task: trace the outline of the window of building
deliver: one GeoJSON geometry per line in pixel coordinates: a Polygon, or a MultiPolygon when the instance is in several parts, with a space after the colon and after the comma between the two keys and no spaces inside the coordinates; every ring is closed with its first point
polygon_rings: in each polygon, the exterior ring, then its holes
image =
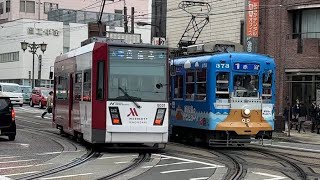
{"type": "Polygon", "coordinates": [[[50,11],[57,10],[58,8],[58,4],[56,3],[44,2],[44,13],[46,14],[50,11]]]}
{"type": "Polygon", "coordinates": [[[123,15],[123,11],[121,10],[115,10],[114,21],[118,24],[114,26],[118,26],[122,27],[123,23],[123,19],[124,19],[123,15]]]}
{"type": "Polygon", "coordinates": [[[221,72],[217,74],[216,79],[216,98],[219,99],[229,99],[229,73],[225,72],[221,72]]]}
{"type": "Polygon", "coordinates": [[[0,54],[0,63],[4,63],[11,62],[19,61],[19,52],[13,52],[9,53],[6,53],[0,54]]]}
{"type": "Polygon", "coordinates": [[[7,13],[10,12],[10,8],[11,4],[10,6],[10,0],[7,0],[6,3],[6,11],[7,13]]]}
{"type": "Polygon", "coordinates": [[[177,75],[176,77],[175,75],[174,82],[174,98],[178,99],[182,99],[183,97],[183,76],[181,75],[177,75]]]}
{"type": "Polygon", "coordinates": [[[35,13],[35,1],[29,1],[21,0],[20,3],[20,12],[33,13],[35,13]]]}
{"type": "Polygon", "coordinates": [[[4,3],[2,1],[0,4],[0,14],[3,14],[4,12],[4,3]]]}
{"type": "Polygon", "coordinates": [[[294,38],[320,38],[320,9],[310,9],[306,10],[302,10],[296,11],[295,12],[293,15],[294,26],[293,28],[294,38]]]}
{"type": "Polygon", "coordinates": [[[206,83],[207,77],[206,78],[207,70],[205,69],[199,69],[197,70],[196,71],[196,92],[195,99],[198,100],[206,100],[206,93],[207,95],[206,91],[207,87],[206,89],[207,81],[206,83]]]}

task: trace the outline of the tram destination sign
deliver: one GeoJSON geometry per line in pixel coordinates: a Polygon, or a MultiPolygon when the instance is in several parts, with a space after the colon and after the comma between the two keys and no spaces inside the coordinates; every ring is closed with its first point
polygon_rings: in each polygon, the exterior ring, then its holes
{"type": "Polygon", "coordinates": [[[167,57],[167,53],[166,49],[160,49],[146,48],[142,48],[122,47],[110,47],[109,50],[109,55],[112,60],[165,60],[167,57]]]}
{"type": "Polygon", "coordinates": [[[260,70],[260,64],[252,63],[235,63],[234,66],[234,70],[251,70],[255,71],[260,70]]]}

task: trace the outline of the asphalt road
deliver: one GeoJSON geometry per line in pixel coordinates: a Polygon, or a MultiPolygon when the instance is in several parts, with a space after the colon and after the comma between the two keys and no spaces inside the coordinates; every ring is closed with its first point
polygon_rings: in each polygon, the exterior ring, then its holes
{"type": "MultiPolygon", "coordinates": [[[[224,149],[210,149],[193,147],[171,143],[168,144],[166,149],[162,151],[153,152],[150,158],[142,163],[135,169],[117,178],[118,179],[149,180],[147,179],[160,180],[171,180],[184,179],[191,180],[214,179],[224,179],[234,168],[230,158],[241,165],[243,173],[241,177],[245,179],[253,180],[257,179],[303,179],[303,174],[298,174],[298,170],[292,165],[292,163],[301,168],[310,180],[320,177],[320,146],[307,144],[276,142],[265,142],[267,147],[257,146],[262,149],[248,148],[224,149]],[[288,162],[278,157],[271,156],[264,151],[287,158],[288,162]],[[223,152],[230,156],[229,159],[219,152],[223,152]]],[[[50,169],[69,162],[78,158],[87,153],[87,148],[67,137],[61,137],[56,129],[52,128],[51,115],[47,115],[45,119],[40,118],[41,114],[44,110],[27,106],[15,107],[17,116],[16,120],[18,129],[16,139],[14,142],[7,141],[6,137],[0,138],[0,179],[5,177],[16,179],[32,174],[50,169]]],[[[99,150],[99,154],[86,163],[68,170],[53,174],[42,178],[43,179],[97,179],[104,176],[118,171],[127,167],[137,159],[139,151],[133,150],[112,150],[103,148],[99,150]]]]}

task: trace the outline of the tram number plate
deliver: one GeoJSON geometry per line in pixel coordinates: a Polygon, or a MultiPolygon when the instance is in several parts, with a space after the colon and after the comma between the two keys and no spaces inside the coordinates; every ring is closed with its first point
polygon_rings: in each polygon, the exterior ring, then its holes
{"type": "Polygon", "coordinates": [[[157,104],[157,107],[160,108],[165,108],[165,104],[157,104]]]}

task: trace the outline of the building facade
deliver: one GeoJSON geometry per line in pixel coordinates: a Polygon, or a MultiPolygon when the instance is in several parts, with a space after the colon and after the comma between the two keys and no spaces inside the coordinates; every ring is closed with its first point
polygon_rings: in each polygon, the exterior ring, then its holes
{"type": "MultiPolygon", "coordinates": [[[[243,24],[245,17],[245,0],[228,0],[218,1],[204,0],[201,2],[206,2],[209,4],[210,8],[208,24],[203,28],[197,41],[196,44],[220,40],[227,41],[231,41],[237,43],[242,43],[243,28],[243,24]]],[[[167,2],[167,29],[166,27],[167,40],[169,47],[176,48],[191,19],[192,15],[179,8],[179,3],[183,2],[180,0],[171,0],[167,2]]],[[[187,11],[191,12],[197,16],[196,21],[199,22],[206,19],[204,13],[207,13],[207,6],[195,6],[187,9],[187,11]]],[[[185,34],[185,39],[190,39],[194,33],[193,29],[185,34]]]]}
{"type": "MultiPolygon", "coordinates": [[[[97,22],[102,1],[90,0],[83,1],[71,0],[67,1],[57,0],[38,0],[34,1],[30,0],[0,0],[0,21],[1,25],[0,32],[0,82],[12,82],[24,85],[31,85],[32,69],[32,63],[33,59],[32,55],[28,50],[24,53],[19,42],[25,41],[29,43],[44,43],[48,44],[47,49],[43,54],[39,49],[35,58],[35,70],[34,77],[38,81],[37,86],[51,86],[52,82],[49,78],[49,74],[50,70],[54,64],[55,58],[59,55],[81,46],[81,42],[88,38],[88,22],[97,22]],[[41,53],[42,59],[41,64],[38,57],[41,53]]],[[[135,7],[135,21],[139,21],[151,23],[151,0],[136,0],[128,1],[117,0],[113,1],[106,1],[105,12],[102,17],[102,22],[106,24],[106,28],[108,37],[123,38],[129,35],[124,33],[124,5],[128,10],[128,28],[130,33],[131,27],[131,7],[135,7]]],[[[151,26],[147,26],[141,27],[134,24],[135,34],[135,38],[131,41],[137,42],[136,37],[144,43],[151,43],[151,26]]]]}
{"type": "MultiPolygon", "coordinates": [[[[0,0],[0,19],[3,21],[11,21],[24,18],[24,19],[28,19],[47,20],[49,12],[54,10],[61,9],[67,9],[79,11],[88,11],[99,12],[102,1],[90,0],[81,1],[77,0],[67,0],[69,1],[61,0],[0,0]]],[[[104,12],[107,13],[124,14],[124,6],[128,6],[128,14],[131,15],[131,7],[135,7],[135,15],[142,15],[147,14],[151,12],[151,0],[132,0],[128,1],[118,0],[107,0],[104,12]]]]}
{"type": "Polygon", "coordinates": [[[277,69],[276,75],[277,79],[276,87],[277,91],[276,114],[281,117],[284,108],[288,103],[293,104],[297,101],[303,101],[308,107],[314,100],[320,105],[320,4],[319,0],[260,0],[260,24],[259,41],[258,45],[260,53],[271,55],[276,59],[277,69]]]}

